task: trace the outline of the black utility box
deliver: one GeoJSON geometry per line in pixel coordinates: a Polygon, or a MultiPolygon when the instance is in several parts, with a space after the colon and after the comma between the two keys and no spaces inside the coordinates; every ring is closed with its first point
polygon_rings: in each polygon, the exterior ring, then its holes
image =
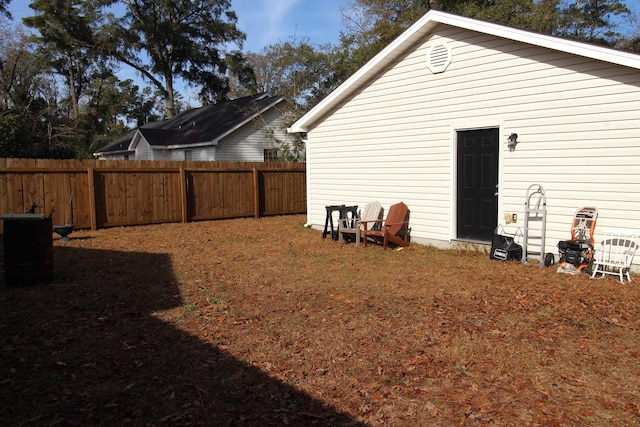
{"type": "Polygon", "coordinates": [[[522,259],[523,249],[521,245],[515,243],[514,236],[503,235],[495,232],[492,239],[492,244],[490,252],[490,259],[503,261],[510,260],[515,260],[519,261],[522,259]]]}
{"type": "Polygon", "coordinates": [[[53,235],[52,218],[39,214],[4,214],[0,216],[3,221],[3,244],[5,277],[7,285],[25,285],[42,282],[51,282],[53,278],[53,235]]]}

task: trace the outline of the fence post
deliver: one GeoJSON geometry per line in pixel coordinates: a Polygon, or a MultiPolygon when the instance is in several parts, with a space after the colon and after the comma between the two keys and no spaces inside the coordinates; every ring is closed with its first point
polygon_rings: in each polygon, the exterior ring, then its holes
{"type": "Polygon", "coordinates": [[[91,165],[87,169],[87,174],[89,198],[89,212],[91,228],[93,230],[97,230],[96,200],[95,183],[95,178],[94,169],[91,165]]]}
{"type": "MultiPolygon", "coordinates": [[[[304,196],[304,168],[293,165],[282,167],[261,163],[202,163],[152,162],[139,165],[128,161],[36,161],[25,159],[0,159],[0,213],[24,212],[24,197],[31,197],[42,204],[63,206],[68,203],[67,180],[74,195],[74,220],[76,227],[97,230],[106,226],[137,225],[160,222],[188,222],[194,219],[215,219],[240,216],[260,218],[264,215],[278,215],[304,212],[305,206],[300,202],[304,196]],[[212,195],[202,194],[193,195],[200,189],[189,187],[200,183],[201,174],[216,175],[203,181],[203,189],[213,188],[227,196],[222,202],[217,204],[212,195]],[[216,188],[217,183],[224,181],[215,177],[227,171],[239,177],[233,182],[231,188],[216,188]],[[212,213],[198,216],[199,208],[211,209],[212,213]],[[127,211],[140,211],[139,218],[130,218],[127,211]],[[147,212],[157,213],[152,218],[147,212]],[[27,191],[30,183],[35,187],[27,191]],[[63,196],[66,200],[57,200],[63,196]],[[254,209],[249,209],[254,202],[254,209]]],[[[61,220],[62,210],[54,214],[56,220],[61,220]]],[[[3,225],[0,220],[0,235],[3,225]]]]}
{"type": "Polygon", "coordinates": [[[182,222],[187,224],[188,220],[188,203],[187,199],[188,195],[188,184],[186,176],[186,171],[184,167],[180,167],[179,171],[180,175],[181,206],[182,210],[182,222]]]}
{"type": "Polygon", "coordinates": [[[260,218],[260,205],[259,200],[260,202],[259,185],[259,173],[257,168],[253,166],[253,185],[254,207],[254,214],[255,218],[260,218]]]}

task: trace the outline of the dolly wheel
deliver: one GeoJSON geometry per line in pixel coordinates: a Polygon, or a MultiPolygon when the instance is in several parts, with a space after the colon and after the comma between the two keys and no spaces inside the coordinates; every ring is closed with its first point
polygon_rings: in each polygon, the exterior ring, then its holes
{"type": "Polygon", "coordinates": [[[554,253],[546,253],[544,260],[544,266],[547,267],[553,266],[555,263],[554,253]]]}

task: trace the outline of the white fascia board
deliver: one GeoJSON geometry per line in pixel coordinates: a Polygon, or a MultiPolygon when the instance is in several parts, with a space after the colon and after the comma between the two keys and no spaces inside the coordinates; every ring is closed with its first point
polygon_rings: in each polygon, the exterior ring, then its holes
{"type": "Polygon", "coordinates": [[[95,152],[92,154],[94,157],[106,154],[106,155],[125,154],[130,154],[135,152],[135,147],[141,135],[140,131],[136,130],[127,148],[122,150],[103,152],[101,151],[95,152]]]}
{"type": "Polygon", "coordinates": [[[144,137],[143,136],[139,129],[136,129],[136,131],[133,137],[132,138],[128,148],[131,151],[135,151],[135,149],[140,139],[144,137]]]}
{"type": "Polygon", "coordinates": [[[531,32],[433,10],[427,13],[325,98],[286,130],[291,133],[302,132],[307,132],[333,108],[368,81],[368,79],[411,47],[412,43],[432,31],[437,24],[444,24],[534,45],[632,68],[640,69],[640,55],[531,32]]]}
{"type": "Polygon", "coordinates": [[[423,24],[423,20],[430,14],[428,14],[403,33],[345,81],[307,113],[286,130],[291,133],[304,132],[308,132],[314,123],[336,104],[345,99],[358,88],[368,80],[368,78],[381,69],[395,58],[394,54],[406,40],[412,39],[415,34],[423,24]]]}
{"type": "Polygon", "coordinates": [[[280,97],[273,102],[249,117],[245,120],[234,127],[228,130],[213,141],[217,144],[222,139],[231,134],[252,120],[256,117],[260,115],[274,107],[278,104],[285,100],[283,97],[280,97]]]}
{"type": "Polygon", "coordinates": [[[513,28],[474,19],[433,11],[434,19],[440,23],[459,27],[474,31],[559,51],[637,69],[640,69],[640,55],[605,47],[542,34],[513,28]]]}
{"type": "Polygon", "coordinates": [[[218,139],[217,140],[194,143],[186,144],[177,144],[162,146],[151,146],[152,149],[157,150],[169,150],[178,149],[195,148],[209,146],[214,146],[218,145],[218,139]]]}
{"type": "Polygon", "coordinates": [[[119,151],[99,152],[95,152],[92,154],[94,157],[115,155],[127,154],[131,154],[135,152],[136,151],[126,150],[117,150],[119,151]]]}

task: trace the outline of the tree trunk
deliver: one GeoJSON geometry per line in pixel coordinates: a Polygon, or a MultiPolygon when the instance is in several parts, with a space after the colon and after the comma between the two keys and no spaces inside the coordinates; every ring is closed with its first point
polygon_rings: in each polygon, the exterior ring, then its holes
{"type": "Polygon", "coordinates": [[[72,69],[73,63],[71,55],[67,55],[68,63],[69,85],[69,90],[72,104],[72,108],[74,117],[73,118],[76,124],[79,117],[79,108],[76,93],[74,77],[73,68],[72,69]]]}
{"type": "Polygon", "coordinates": [[[173,80],[172,76],[167,74],[165,77],[165,83],[166,91],[165,96],[166,110],[166,114],[167,118],[173,118],[176,114],[176,109],[174,95],[173,84],[173,80]]]}

